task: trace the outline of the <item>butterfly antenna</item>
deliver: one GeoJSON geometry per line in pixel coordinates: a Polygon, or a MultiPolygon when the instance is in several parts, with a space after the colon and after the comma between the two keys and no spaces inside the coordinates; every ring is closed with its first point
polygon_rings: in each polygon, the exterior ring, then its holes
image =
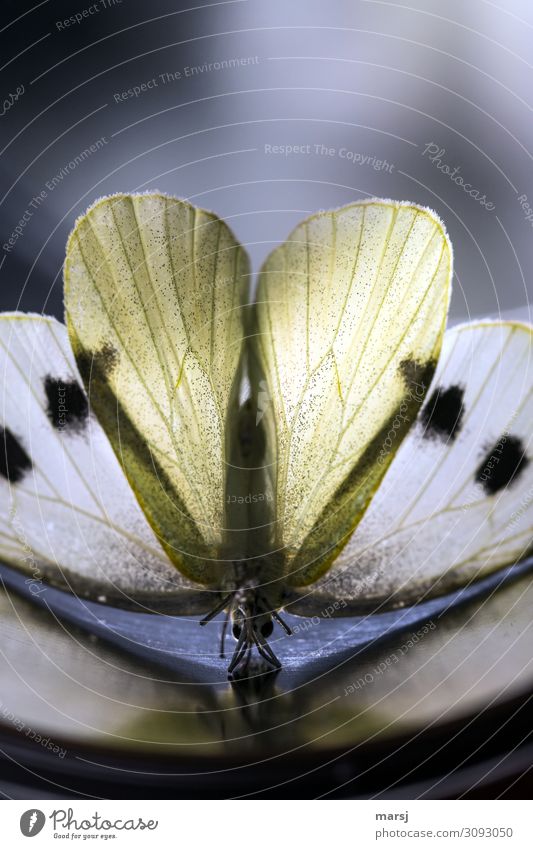
{"type": "Polygon", "coordinates": [[[288,626],[277,612],[273,610],[271,613],[272,616],[284,630],[288,636],[294,635],[292,629],[288,626]]]}
{"type": "Polygon", "coordinates": [[[223,659],[225,658],[225,641],[227,630],[228,625],[231,614],[231,608],[227,609],[221,631],[220,648],[220,658],[223,659]]]}
{"type": "Polygon", "coordinates": [[[204,626],[226,607],[230,600],[232,600],[235,595],[235,590],[226,596],[200,621],[200,625],[204,626]]]}

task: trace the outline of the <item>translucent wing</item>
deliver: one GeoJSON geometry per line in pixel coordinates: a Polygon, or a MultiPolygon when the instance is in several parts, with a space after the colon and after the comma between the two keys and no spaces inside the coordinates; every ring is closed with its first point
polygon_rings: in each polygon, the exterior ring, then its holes
{"type": "Polygon", "coordinates": [[[6,313],[0,317],[0,373],[2,385],[0,416],[0,559],[27,574],[31,592],[43,592],[42,580],[91,598],[129,608],[142,603],[146,608],[186,614],[210,608],[210,593],[182,577],[164,554],[137,502],[104,433],[89,409],[71,351],[66,328],[54,319],[6,313]]]}
{"type": "Polygon", "coordinates": [[[98,202],[77,223],[68,243],[65,277],[67,323],[75,356],[94,409],[149,520],[174,564],[187,576],[206,585],[220,581],[220,560],[239,556],[228,546],[225,499],[233,418],[236,414],[243,336],[242,306],[248,286],[248,260],[227,226],[214,215],[194,208],[186,202],[153,193],[149,195],[118,195],[98,202]]]}
{"type": "Polygon", "coordinates": [[[448,306],[451,272],[451,248],[441,223],[431,212],[412,205],[376,200],[313,216],[295,229],[285,244],[273,251],[261,271],[251,344],[253,384],[257,387],[258,417],[266,428],[265,487],[275,505],[272,520],[270,546],[279,552],[288,584],[305,584],[315,581],[331,564],[360,520],[389,463],[415,417],[432,376],[440,350],[448,306]]]}
{"type": "Polygon", "coordinates": [[[289,610],[304,613],[320,610],[334,599],[343,600],[336,608],[339,614],[372,608],[402,605],[455,589],[489,572],[518,561],[527,553],[533,540],[533,465],[530,461],[533,412],[532,328],[524,324],[483,322],[460,326],[447,332],[439,365],[428,398],[413,429],[402,444],[384,480],[358,528],[327,575],[314,586],[310,594],[304,589],[294,595],[289,610]]]}

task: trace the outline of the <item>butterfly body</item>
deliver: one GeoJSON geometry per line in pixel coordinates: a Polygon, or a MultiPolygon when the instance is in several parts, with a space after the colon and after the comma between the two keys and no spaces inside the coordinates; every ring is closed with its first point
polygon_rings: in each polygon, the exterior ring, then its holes
{"type": "Polygon", "coordinates": [[[254,646],[270,668],[280,669],[281,664],[267,641],[274,629],[274,621],[278,622],[289,636],[292,632],[280,617],[279,611],[283,606],[283,581],[273,579],[272,571],[264,568],[264,562],[259,558],[255,563],[240,561],[232,563],[228,573],[231,577],[226,580],[218,602],[199,624],[204,625],[220,612],[225,611],[225,616],[221,633],[220,656],[225,658],[225,641],[229,624],[231,632],[237,642],[228,669],[229,674],[248,668],[254,646]]]}

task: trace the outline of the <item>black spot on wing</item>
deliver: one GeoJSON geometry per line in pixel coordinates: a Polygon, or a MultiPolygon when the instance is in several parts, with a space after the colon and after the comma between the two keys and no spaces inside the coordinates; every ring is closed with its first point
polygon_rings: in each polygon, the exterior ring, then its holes
{"type": "Polygon", "coordinates": [[[23,479],[24,475],[31,469],[32,463],[30,458],[17,438],[11,432],[8,428],[0,428],[0,475],[4,478],[12,483],[16,483],[23,479]]]}
{"type": "Polygon", "coordinates": [[[107,376],[114,370],[119,360],[119,351],[109,343],[105,343],[99,351],[95,352],[93,359],[94,359],[100,372],[107,376]]]}
{"type": "Polygon", "coordinates": [[[60,431],[70,431],[79,432],[86,426],[89,410],[87,398],[83,390],[76,381],[65,381],[47,376],[44,381],[44,388],[47,400],[47,415],[54,428],[60,431]]]}
{"type": "Polygon", "coordinates": [[[436,361],[432,360],[422,363],[410,357],[403,360],[400,364],[399,371],[405,386],[409,394],[421,401],[423,398],[431,382],[436,366],[436,361]]]}
{"type": "Polygon", "coordinates": [[[421,420],[425,428],[424,438],[439,437],[445,441],[449,439],[454,440],[460,431],[464,412],[463,400],[465,388],[457,384],[446,389],[439,387],[433,392],[428,402],[421,411],[421,420]]]}
{"type": "Polygon", "coordinates": [[[77,359],[78,367],[87,386],[93,378],[98,381],[106,380],[118,363],[119,359],[119,351],[109,343],[105,343],[98,351],[92,352],[89,350],[84,350],[78,354],[77,359]]]}
{"type": "Polygon", "coordinates": [[[526,455],[522,440],[515,436],[504,434],[499,441],[488,453],[480,464],[475,474],[475,482],[481,484],[487,494],[492,495],[515,482],[523,472],[530,462],[526,455]]]}

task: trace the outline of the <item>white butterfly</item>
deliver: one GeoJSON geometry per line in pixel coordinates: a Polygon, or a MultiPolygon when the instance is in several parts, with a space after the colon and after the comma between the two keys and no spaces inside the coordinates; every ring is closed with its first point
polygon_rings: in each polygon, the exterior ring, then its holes
{"type": "Polygon", "coordinates": [[[245,667],[253,646],[275,667],[280,665],[267,641],[283,608],[300,615],[344,615],[399,606],[443,593],[521,558],[530,546],[533,521],[533,473],[526,453],[532,412],[531,326],[510,322],[477,322],[445,331],[452,270],[451,245],[436,215],[412,204],[373,200],[318,214],[303,222],[263,265],[254,303],[249,305],[250,274],[246,254],[226,225],[212,214],[160,194],[114,196],[99,201],[77,222],[66,249],[65,290],[66,328],[54,319],[16,313],[0,316],[0,357],[4,390],[0,415],[4,449],[0,454],[0,556],[30,576],[116,606],[185,615],[226,611],[237,641],[229,672],[245,667]]]}

